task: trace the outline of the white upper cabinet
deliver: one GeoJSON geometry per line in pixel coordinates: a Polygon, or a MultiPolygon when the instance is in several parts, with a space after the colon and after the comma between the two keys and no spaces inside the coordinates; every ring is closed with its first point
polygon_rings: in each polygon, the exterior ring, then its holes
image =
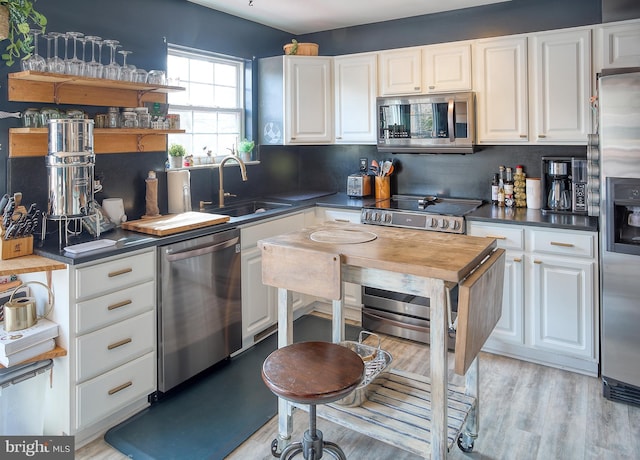
{"type": "Polygon", "coordinates": [[[602,25],[595,28],[594,56],[594,70],[598,72],[603,69],[607,68],[640,67],[640,20],[627,21],[602,25]]]}
{"type": "Polygon", "coordinates": [[[477,138],[479,144],[506,143],[523,143],[528,141],[528,106],[527,83],[527,37],[510,37],[508,38],[480,40],[475,43],[473,60],[474,88],[476,92],[477,138]]]}
{"type": "Polygon", "coordinates": [[[333,57],[319,57],[285,56],[285,63],[285,137],[285,143],[302,144],[333,143],[333,104],[332,63],[333,57]]]}
{"type": "Polygon", "coordinates": [[[591,130],[591,115],[589,101],[591,94],[591,31],[585,28],[574,30],[483,40],[477,41],[474,46],[473,72],[477,103],[478,133],[478,144],[544,143],[586,145],[587,135],[591,130]]]}
{"type": "Polygon", "coordinates": [[[376,144],[376,120],[377,68],[377,54],[373,53],[338,56],[334,58],[335,134],[335,143],[376,144]]]}
{"type": "Polygon", "coordinates": [[[379,52],[379,83],[380,81],[379,95],[384,96],[391,95],[414,94],[418,94],[422,92],[422,71],[421,67],[422,51],[422,47],[413,47],[379,52]]]}
{"type": "Polygon", "coordinates": [[[333,142],[333,86],[332,57],[308,56],[291,56],[287,55],[260,59],[258,65],[258,115],[259,143],[270,145],[307,144],[329,144],[333,142]]]}
{"type": "Polygon", "coordinates": [[[561,144],[565,143],[578,144],[586,144],[587,134],[591,132],[591,116],[589,99],[591,95],[591,31],[587,29],[562,32],[534,34],[530,39],[530,64],[531,120],[530,142],[561,144]]]}
{"type": "Polygon", "coordinates": [[[423,92],[430,93],[458,91],[468,91],[472,89],[471,68],[471,43],[461,43],[459,44],[449,44],[424,46],[422,54],[422,62],[423,92]]]}

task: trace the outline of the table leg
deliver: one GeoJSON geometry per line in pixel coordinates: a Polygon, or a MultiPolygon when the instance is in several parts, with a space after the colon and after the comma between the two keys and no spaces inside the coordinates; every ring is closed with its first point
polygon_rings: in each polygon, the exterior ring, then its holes
{"type": "Polygon", "coordinates": [[[465,394],[474,397],[477,402],[469,414],[464,428],[462,434],[462,443],[468,448],[472,449],[475,439],[478,437],[479,427],[479,354],[471,364],[465,375],[465,394]]]}
{"type": "MultiPolygon", "coordinates": [[[[284,347],[293,343],[293,300],[292,293],[286,289],[278,287],[278,348],[284,347]]],[[[278,403],[278,426],[279,430],[278,441],[278,451],[281,452],[290,442],[292,431],[292,416],[293,406],[286,400],[279,398],[278,403]]]]}
{"type": "Polygon", "coordinates": [[[448,327],[444,282],[440,280],[432,280],[430,292],[427,294],[430,299],[430,356],[432,420],[431,459],[446,459],[448,449],[447,426],[447,395],[448,391],[447,372],[447,343],[446,339],[448,327]]]}
{"type": "Polygon", "coordinates": [[[344,283],[341,283],[340,298],[339,300],[332,300],[332,340],[335,344],[345,340],[345,318],[343,304],[344,306],[344,283]]]}

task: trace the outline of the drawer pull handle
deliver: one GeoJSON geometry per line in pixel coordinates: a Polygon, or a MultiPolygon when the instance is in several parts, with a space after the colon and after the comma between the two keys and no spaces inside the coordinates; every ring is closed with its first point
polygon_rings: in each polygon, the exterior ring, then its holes
{"type": "Polygon", "coordinates": [[[559,242],[552,241],[551,240],[550,245],[556,246],[567,247],[574,247],[574,244],[568,243],[559,242]]]}
{"type": "Polygon", "coordinates": [[[522,261],[522,259],[520,258],[514,258],[513,260],[514,262],[518,262],[518,263],[522,261]]]}
{"type": "Polygon", "coordinates": [[[533,260],[534,264],[542,264],[542,261],[538,260],[534,260],[534,262],[533,260]]]}
{"type": "Polygon", "coordinates": [[[489,235],[485,235],[487,236],[485,237],[492,238],[500,240],[505,240],[508,238],[504,236],[489,235]]]}
{"type": "Polygon", "coordinates": [[[336,218],[333,220],[336,222],[342,222],[349,223],[350,221],[348,219],[336,218]]]}
{"type": "Polygon", "coordinates": [[[132,382],[130,381],[127,382],[118,386],[114,388],[109,390],[107,394],[112,395],[130,386],[132,386],[132,382]]]}
{"type": "Polygon", "coordinates": [[[127,300],[114,304],[108,306],[108,310],[112,310],[128,305],[129,305],[133,302],[130,300],[127,300]]]}
{"type": "Polygon", "coordinates": [[[527,135],[525,134],[520,134],[519,137],[522,138],[527,138],[527,135]]]}
{"type": "Polygon", "coordinates": [[[112,278],[117,276],[132,272],[134,270],[131,268],[126,268],[124,269],[123,269],[108,273],[108,277],[112,278]]]}
{"type": "Polygon", "coordinates": [[[111,350],[129,343],[133,341],[132,340],[131,338],[127,338],[112,344],[108,345],[108,350],[111,350]]]}

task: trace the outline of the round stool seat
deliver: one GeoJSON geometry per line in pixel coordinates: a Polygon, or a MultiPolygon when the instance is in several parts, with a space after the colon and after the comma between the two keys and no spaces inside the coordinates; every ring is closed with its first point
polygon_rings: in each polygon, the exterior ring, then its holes
{"type": "Polygon", "coordinates": [[[302,342],[286,346],[271,353],[263,363],[262,377],[267,387],[277,396],[295,403],[306,404],[324,404],[336,401],[346,396],[357,387],[363,378],[364,370],[364,363],[358,354],[347,348],[330,342],[302,342]]]}

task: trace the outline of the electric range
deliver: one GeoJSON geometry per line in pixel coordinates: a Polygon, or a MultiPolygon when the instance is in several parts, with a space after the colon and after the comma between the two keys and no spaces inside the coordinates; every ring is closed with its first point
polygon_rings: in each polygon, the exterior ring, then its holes
{"type": "Polygon", "coordinates": [[[465,223],[464,216],[482,205],[482,200],[450,198],[420,195],[393,195],[391,199],[378,201],[374,205],[363,208],[361,215],[361,223],[368,224],[401,227],[451,233],[465,234],[465,223]]]}

